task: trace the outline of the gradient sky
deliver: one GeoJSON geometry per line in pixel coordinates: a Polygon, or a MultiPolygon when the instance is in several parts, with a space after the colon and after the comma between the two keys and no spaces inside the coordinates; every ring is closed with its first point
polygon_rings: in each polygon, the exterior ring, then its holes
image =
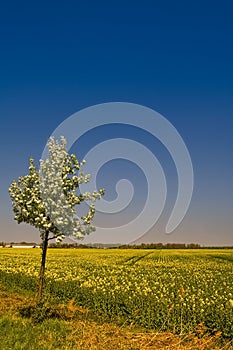
{"type": "MultiPolygon", "coordinates": [[[[60,123],[72,114],[86,107],[105,102],[120,101],[141,104],[158,111],[174,125],[184,140],[192,158],[195,180],[193,197],[188,213],[179,227],[169,236],[164,234],[163,224],[175,195],[177,181],[169,157],[156,140],[132,128],[122,127],[117,130],[110,127],[84,136],[74,148],[79,158],[96,143],[111,137],[128,135],[146,145],[160,158],[165,173],[168,178],[169,199],[160,222],[152,229],[144,240],[158,242],[195,242],[205,245],[233,245],[232,225],[233,221],[233,164],[232,160],[233,138],[233,68],[233,1],[222,1],[217,4],[211,1],[196,1],[192,3],[184,1],[97,1],[42,2],[14,1],[2,2],[0,6],[0,106],[1,124],[0,241],[39,241],[39,234],[32,228],[14,222],[8,190],[11,181],[26,173],[30,155],[38,162],[49,136],[60,123]]],[[[137,175],[133,181],[138,191],[135,195],[135,205],[129,208],[128,218],[138,212],[144,200],[144,178],[140,170],[122,162],[120,167],[116,161],[106,165],[99,177],[99,185],[107,188],[106,200],[114,198],[117,175],[130,178],[135,172],[137,175]]],[[[127,220],[119,215],[111,220],[127,220]]]]}

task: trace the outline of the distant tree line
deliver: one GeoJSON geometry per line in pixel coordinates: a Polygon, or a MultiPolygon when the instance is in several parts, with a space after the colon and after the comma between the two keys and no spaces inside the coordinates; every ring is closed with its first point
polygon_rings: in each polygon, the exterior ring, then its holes
{"type": "Polygon", "coordinates": [[[186,243],[165,243],[167,244],[159,243],[142,243],[139,245],[135,245],[137,244],[131,245],[122,245],[118,248],[123,249],[199,249],[202,247],[198,244],[194,243],[184,244],[186,243]]]}
{"type": "Polygon", "coordinates": [[[0,243],[0,247],[11,247],[15,245],[30,246],[37,246],[39,245],[34,242],[24,242],[26,241],[18,242],[7,242],[1,241],[0,243]]]}
{"type": "Polygon", "coordinates": [[[51,243],[49,244],[49,248],[79,248],[83,249],[88,248],[92,248],[87,245],[75,243],[60,243],[56,242],[58,243],[51,243]]]}
{"type": "MultiPolygon", "coordinates": [[[[88,246],[83,244],[73,243],[74,244],[66,243],[61,243],[55,242],[57,243],[50,243],[48,247],[51,248],[92,248],[88,246]]],[[[9,243],[5,242],[0,242],[0,247],[7,247],[9,248],[16,245],[23,246],[38,246],[38,244],[34,243],[22,242],[18,243],[12,242],[9,243]]],[[[42,247],[42,244],[40,244],[40,247],[42,247]]]]}
{"type": "Polygon", "coordinates": [[[143,243],[139,245],[133,244],[135,245],[122,245],[117,248],[122,249],[233,249],[233,247],[231,246],[222,246],[224,247],[216,246],[218,247],[212,246],[206,246],[204,247],[199,244],[195,243],[191,243],[187,244],[183,243],[165,243],[167,244],[159,243],[143,243]]]}
{"type": "MultiPolygon", "coordinates": [[[[121,245],[102,244],[104,243],[89,244],[85,245],[86,244],[73,243],[55,242],[49,244],[48,248],[66,248],[85,249],[89,248],[106,249],[159,249],[233,249],[233,246],[201,246],[200,244],[194,243],[184,244],[186,243],[165,243],[167,244],[159,243],[143,243],[139,245],[135,244],[121,245]]],[[[4,242],[0,242],[0,247],[11,247],[14,245],[25,245],[38,246],[38,244],[31,242],[24,242],[16,243],[12,242],[8,243],[4,242]]]]}

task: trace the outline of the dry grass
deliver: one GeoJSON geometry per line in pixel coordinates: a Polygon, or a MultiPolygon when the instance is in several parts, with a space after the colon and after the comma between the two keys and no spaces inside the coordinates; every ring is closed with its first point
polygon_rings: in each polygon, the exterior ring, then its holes
{"type": "Polygon", "coordinates": [[[78,349],[88,350],[86,349],[101,350],[117,349],[122,350],[131,349],[131,350],[164,349],[173,349],[188,350],[195,349],[199,350],[226,349],[233,349],[233,348],[229,343],[224,346],[220,347],[217,345],[218,335],[214,337],[205,336],[199,339],[197,336],[191,335],[184,337],[166,332],[144,332],[141,330],[137,330],[133,327],[126,327],[122,328],[112,324],[97,325],[99,324],[90,321],[84,322],[79,321],[78,324],[73,325],[70,336],[75,343],[78,349]]]}
{"type": "Polygon", "coordinates": [[[24,296],[22,296],[17,294],[13,294],[9,292],[4,288],[1,285],[0,288],[0,312],[4,312],[13,313],[17,308],[18,307],[27,302],[28,302],[32,301],[24,296]]]}
{"type": "MultiPolygon", "coordinates": [[[[72,300],[66,305],[57,305],[58,315],[61,315],[60,320],[68,331],[63,343],[61,349],[94,350],[145,350],[160,349],[167,350],[171,349],[188,350],[227,350],[233,349],[232,343],[228,342],[222,343],[225,345],[219,346],[221,334],[217,333],[211,337],[207,335],[202,335],[200,325],[200,338],[196,335],[179,336],[168,332],[149,332],[130,326],[121,327],[113,323],[93,321],[90,317],[89,311],[78,306],[72,300]]],[[[17,310],[20,306],[33,305],[33,300],[24,296],[10,293],[0,287],[0,315],[10,315],[14,318],[21,319],[17,310]]],[[[39,325],[33,325],[33,327],[39,327],[39,325]]],[[[51,334],[51,339],[53,338],[53,334],[51,334]]],[[[49,339],[43,340],[49,342],[49,339]]]]}

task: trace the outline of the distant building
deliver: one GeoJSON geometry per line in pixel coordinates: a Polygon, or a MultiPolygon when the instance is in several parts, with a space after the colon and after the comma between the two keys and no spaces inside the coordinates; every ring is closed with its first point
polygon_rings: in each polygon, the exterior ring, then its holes
{"type": "Polygon", "coordinates": [[[14,248],[40,248],[40,246],[35,244],[31,245],[32,244],[22,244],[18,243],[20,244],[14,243],[16,244],[12,244],[11,247],[14,248]]]}

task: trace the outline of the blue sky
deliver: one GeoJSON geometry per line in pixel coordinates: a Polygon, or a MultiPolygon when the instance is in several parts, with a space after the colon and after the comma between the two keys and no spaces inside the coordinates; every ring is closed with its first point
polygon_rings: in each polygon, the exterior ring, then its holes
{"type": "MultiPolygon", "coordinates": [[[[232,68],[233,54],[232,36],[233,6],[231,1],[214,2],[198,1],[192,3],[167,1],[162,2],[145,0],[122,2],[92,1],[21,2],[11,1],[0,4],[0,79],[1,151],[0,212],[0,240],[7,241],[37,240],[39,236],[36,231],[25,225],[17,225],[13,220],[8,190],[11,181],[27,172],[28,160],[31,155],[38,161],[49,136],[60,123],[72,114],[86,107],[105,102],[120,101],[141,104],[158,111],[174,125],[184,140],[192,158],[195,178],[195,187],[189,211],[180,226],[169,237],[164,234],[160,223],[147,236],[148,241],[196,242],[205,245],[232,245],[233,174],[232,157],[233,142],[232,138],[233,124],[232,118],[233,102],[233,72],[232,68]]],[[[176,180],[169,157],[156,141],[136,130],[122,127],[119,131],[120,135],[128,134],[150,147],[160,158],[167,177],[171,203],[175,192],[176,180]]],[[[117,131],[110,127],[101,132],[84,136],[75,149],[78,156],[108,135],[112,138],[117,131]]],[[[107,188],[106,198],[114,198],[117,162],[105,166],[107,174],[100,176],[99,183],[107,188]]],[[[130,208],[129,216],[136,214],[144,198],[143,175],[139,172],[134,181],[140,189],[135,198],[135,206],[130,208]]],[[[135,174],[130,166],[123,163],[118,177],[135,174]]],[[[172,204],[167,203],[168,210],[172,204]]]]}

